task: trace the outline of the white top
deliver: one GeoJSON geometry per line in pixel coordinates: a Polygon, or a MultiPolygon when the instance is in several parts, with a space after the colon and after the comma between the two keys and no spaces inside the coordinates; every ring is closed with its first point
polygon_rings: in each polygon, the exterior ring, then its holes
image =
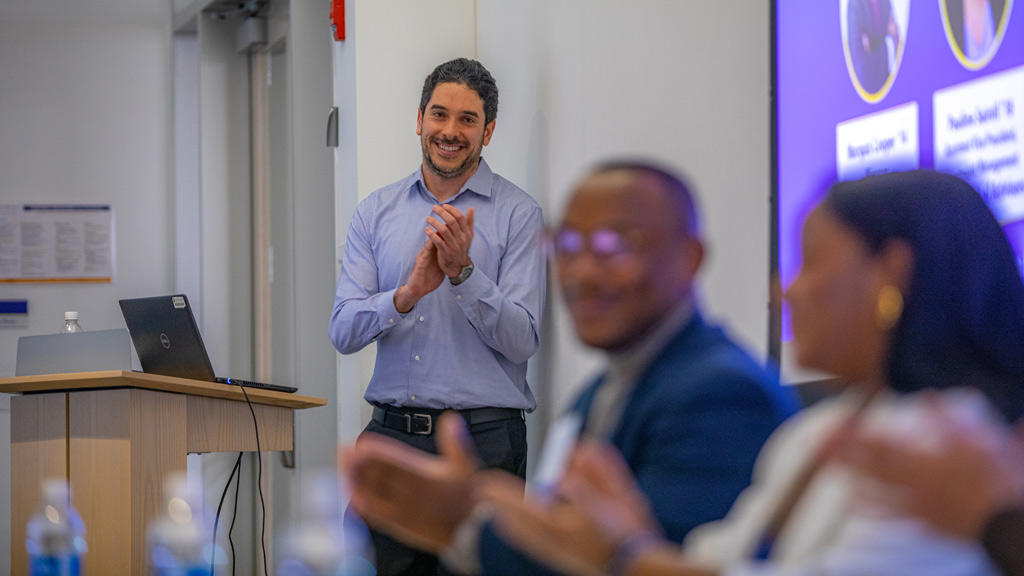
{"type": "MultiPolygon", "coordinates": [[[[825,464],[808,486],[776,541],[769,562],[750,560],[770,514],[806,461],[858,403],[857,393],[847,392],[834,399],[824,401],[792,417],[773,434],[757,459],[752,486],[743,492],[725,519],[698,527],[684,540],[684,556],[690,561],[728,575],[795,575],[828,574],[832,576],[875,575],[981,576],[998,573],[979,544],[952,539],[935,532],[921,520],[898,513],[899,490],[859,476],[837,463],[825,464]]],[[[872,433],[895,434],[927,442],[929,423],[920,397],[883,393],[867,410],[863,424],[872,433]]],[[[987,406],[978,394],[959,389],[943,394],[954,401],[958,417],[969,419],[988,416],[987,406]]]]}

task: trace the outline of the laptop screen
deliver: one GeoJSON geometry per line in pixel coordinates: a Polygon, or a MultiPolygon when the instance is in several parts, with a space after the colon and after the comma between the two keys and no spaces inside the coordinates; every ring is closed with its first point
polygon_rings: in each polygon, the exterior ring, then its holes
{"type": "Polygon", "coordinates": [[[215,380],[215,375],[186,295],[175,295],[119,300],[120,307],[144,372],[211,382],[215,380]]]}

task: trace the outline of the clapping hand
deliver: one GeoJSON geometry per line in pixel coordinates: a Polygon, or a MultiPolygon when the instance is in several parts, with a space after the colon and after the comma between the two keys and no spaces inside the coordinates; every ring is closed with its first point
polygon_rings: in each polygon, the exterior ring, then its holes
{"type": "Polygon", "coordinates": [[[837,454],[841,460],[863,475],[906,488],[906,497],[903,503],[907,512],[924,519],[937,529],[952,536],[970,539],[980,538],[986,522],[995,512],[1024,503],[1024,437],[994,421],[968,423],[955,415],[944,397],[932,394],[927,396],[928,446],[922,446],[920,440],[875,435],[865,432],[854,434],[847,433],[837,439],[837,454]]]}
{"type": "Polygon", "coordinates": [[[584,443],[575,452],[569,469],[559,486],[557,497],[553,502],[529,497],[523,500],[521,483],[506,475],[486,473],[480,485],[480,499],[491,503],[498,531],[508,542],[556,570],[574,574],[605,574],[618,547],[627,540],[641,534],[661,533],[646,498],[641,492],[621,456],[612,447],[584,443]]]}
{"type": "Polygon", "coordinates": [[[429,225],[425,230],[429,240],[435,247],[437,251],[437,262],[439,267],[444,274],[450,277],[458,276],[462,268],[470,264],[469,250],[474,236],[474,220],[475,208],[469,208],[465,215],[455,207],[447,204],[440,204],[433,207],[433,214],[426,220],[429,225]]]}
{"type": "Polygon", "coordinates": [[[394,294],[394,303],[397,311],[403,314],[410,311],[421,298],[434,290],[443,282],[445,275],[438,265],[438,255],[436,246],[428,239],[418,252],[411,272],[405,284],[399,287],[394,294]]]}
{"type": "Polygon", "coordinates": [[[455,530],[471,513],[475,503],[470,497],[475,474],[480,466],[463,420],[456,413],[444,413],[437,423],[439,455],[428,454],[386,437],[370,433],[362,435],[355,444],[341,449],[340,457],[342,472],[351,491],[351,506],[368,525],[412,546],[435,553],[449,545],[455,530]]]}

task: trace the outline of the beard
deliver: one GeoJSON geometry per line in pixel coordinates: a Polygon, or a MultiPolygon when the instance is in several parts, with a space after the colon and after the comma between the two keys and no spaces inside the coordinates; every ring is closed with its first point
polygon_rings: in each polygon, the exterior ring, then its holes
{"type": "Polygon", "coordinates": [[[433,173],[442,178],[447,179],[453,179],[458,178],[475,169],[478,164],[482,147],[482,140],[476,148],[470,148],[468,143],[460,140],[434,139],[425,136],[421,138],[421,145],[424,163],[433,173]],[[434,161],[430,151],[430,143],[432,140],[441,145],[465,145],[469,151],[468,155],[462,163],[450,168],[445,168],[434,161]]]}

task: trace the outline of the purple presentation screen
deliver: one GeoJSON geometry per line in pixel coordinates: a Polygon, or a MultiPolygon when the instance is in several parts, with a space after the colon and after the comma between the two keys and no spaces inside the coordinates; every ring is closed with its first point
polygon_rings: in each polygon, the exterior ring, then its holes
{"type": "MultiPolygon", "coordinates": [[[[888,171],[927,168],[958,174],[975,185],[1005,229],[1021,264],[1024,251],[1024,13],[1014,13],[1014,0],[776,0],[775,10],[778,273],[784,287],[796,276],[800,263],[800,232],[805,215],[815,206],[830,183],[888,171]]],[[[783,341],[791,338],[788,313],[783,313],[783,341]]]]}

